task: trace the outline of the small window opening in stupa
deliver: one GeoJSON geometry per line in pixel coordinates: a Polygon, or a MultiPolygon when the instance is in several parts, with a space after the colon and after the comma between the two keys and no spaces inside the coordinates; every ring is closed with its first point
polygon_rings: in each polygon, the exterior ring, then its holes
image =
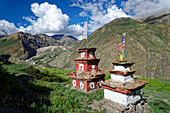
{"type": "Polygon", "coordinates": [[[93,56],[93,52],[90,52],[89,55],[90,58],[94,57],[93,56]]]}

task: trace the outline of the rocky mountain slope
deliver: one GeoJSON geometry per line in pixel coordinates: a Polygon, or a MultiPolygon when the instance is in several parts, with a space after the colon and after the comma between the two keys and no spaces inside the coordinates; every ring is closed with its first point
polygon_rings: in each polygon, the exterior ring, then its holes
{"type": "Polygon", "coordinates": [[[170,23],[170,14],[161,14],[163,15],[151,16],[146,18],[138,19],[136,20],[138,21],[147,23],[151,24],[160,23],[170,23]]]}
{"type": "Polygon", "coordinates": [[[71,46],[77,43],[78,41],[79,40],[73,37],[73,36],[59,35],[55,35],[51,37],[54,38],[54,39],[59,41],[62,45],[71,46]]]}
{"type": "MultiPolygon", "coordinates": [[[[118,60],[119,58],[120,53],[119,49],[117,45],[121,42],[121,40],[123,33],[126,33],[125,56],[126,60],[135,62],[134,69],[137,69],[136,75],[140,75],[141,77],[156,78],[169,78],[169,74],[170,72],[169,68],[170,60],[170,23],[161,23],[149,24],[144,22],[140,22],[129,18],[120,18],[114,20],[109,23],[98,29],[94,32],[88,37],[88,41],[83,40],[78,43],[67,52],[62,53],[60,56],[56,56],[55,60],[51,62],[49,62],[50,65],[54,67],[66,69],[75,69],[75,66],[73,60],[74,59],[78,57],[78,52],[77,54],[76,49],[80,48],[84,48],[87,47],[86,44],[88,42],[88,47],[93,47],[97,48],[96,55],[99,58],[101,58],[101,60],[98,67],[106,72],[111,69],[113,68],[112,63],[113,60],[118,60]]],[[[167,18],[164,15],[163,18],[167,18]]]]}
{"type": "Polygon", "coordinates": [[[48,68],[53,66],[49,65],[50,62],[54,62],[52,61],[55,60],[56,57],[61,55],[63,53],[68,51],[70,49],[66,46],[67,47],[61,46],[46,46],[48,47],[44,47],[37,49],[37,53],[36,56],[34,56],[31,58],[27,60],[26,60],[29,64],[38,65],[36,66],[43,68],[45,67],[48,68]]]}
{"type": "Polygon", "coordinates": [[[22,60],[30,58],[33,56],[35,56],[37,51],[36,49],[47,46],[57,46],[61,45],[60,43],[51,37],[43,34],[39,35],[32,35],[27,33],[19,32],[17,33],[15,33],[6,37],[1,38],[0,41],[0,53],[1,57],[9,58],[10,61],[14,61],[15,62],[19,60],[22,60]]]}

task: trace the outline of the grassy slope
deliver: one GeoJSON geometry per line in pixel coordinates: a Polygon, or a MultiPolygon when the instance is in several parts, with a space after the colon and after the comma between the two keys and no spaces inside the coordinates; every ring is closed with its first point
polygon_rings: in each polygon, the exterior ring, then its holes
{"type": "Polygon", "coordinates": [[[11,65],[3,65],[3,67],[9,69],[7,71],[11,74],[15,74],[15,76],[23,75],[24,74],[28,74],[26,72],[21,69],[25,69],[29,67],[29,65],[25,64],[16,64],[18,65],[14,64],[9,64],[11,65]]]}
{"type": "Polygon", "coordinates": [[[144,94],[143,97],[147,99],[148,104],[150,105],[153,110],[152,112],[157,113],[168,113],[170,110],[170,80],[162,79],[145,79],[141,78],[139,79],[145,80],[151,82],[147,85],[146,85],[144,89],[141,90],[145,93],[144,94]]]}
{"type": "MultiPolygon", "coordinates": [[[[37,112],[75,112],[97,112],[97,111],[89,107],[88,104],[92,103],[93,100],[99,100],[103,98],[103,90],[99,91],[100,92],[90,93],[88,94],[71,89],[70,90],[70,86],[66,85],[68,84],[68,77],[63,73],[67,73],[71,71],[69,70],[49,69],[38,69],[42,72],[48,73],[47,72],[47,70],[48,70],[50,74],[56,74],[56,76],[64,77],[61,79],[67,79],[67,81],[65,82],[57,82],[53,81],[53,82],[44,81],[43,78],[38,80],[34,79],[33,81],[28,81],[24,79],[20,79],[19,80],[14,77],[17,81],[16,83],[12,82],[13,87],[14,86],[23,86],[19,93],[14,94],[10,91],[4,93],[15,96],[10,98],[12,98],[10,101],[15,97],[18,100],[20,100],[19,96],[23,95],[21,94],[26,95],[24,90],[27,89],[27,90],[31,90],[31,92],[36,94],[36,96],[35,100],[31,101],[25,101],[18,104],[23,106],[21,107],[23,108],[28,108],[27,111],[30,112],[32,111],[37,112]],[[21,80],[25,83],[24,84],[19,82],[21,80]]],[[[20,69],[26,69],[27,67],[23,65],[22,66],[17,64],[14,64],[10,65],[2,65],[12,74],[11,76],[15,75],[17,70],[20,69]]],[[[10,104],[11,103],[15,103],[16,102],[11,102],[7,99],[6,99],[5,103],[1,103],[2,101],[0,102],[0,106],[9,108],[13,107],[13,108],[22,106],[16,106],[10,104]]],[[[22,74],[18,75],[19,71],[16,76],[18,78],[24,74],[22,74]]],[[[12,87],[9,85],[4,87],[2,88],[4,89],[8,87],[12,87]]],[[[6,82],[10,84],[11,84],[11,81],[6,82]]],[[[31,95],[30,99],[35,97],[33,97],[31,95]]],[[[29,76],[33,76],[30,73],[29,76]]],[[[3,98],[0,98],[1,99],[3,100],[3,98]]]]}
{"type": "MultiPolygon", "coordinates": [[[[54,82],[56,81],[50,82],[46,81],[39,79],[40,80],[28,81],[26,82],[25,86],[20,88],[22,90],[18,92],[22,92],[24,87],[35,92],[39,94],[38,96],[39,98],[32,102],[28,103],[23,107],[29,107],[29,110],[36,112],[60,112],[58,111],[67,112],[97,112],[97,111],[89,107],[88,105],[92,103],[93,100],[101,100],[103,97],[103,89],[98,92],[92,93],[88,93],[88,94],[72,89],[70,89],[70,82],[66,81],[67,82],[54,82]]],[[[148,102],[152,109],[151,112],[159,113],[160,112],[165,113],[169,111],[170,105],[169,106],[170,99],[169,101],[170,94],[169,90],[170,86],[170,80],[158,79],[146,79],[140,78],[140,79],[149,81],[150,83],[142,90],[144,93],[144,98],[146,98],[148,102]]],[[[71,71],[72,70],[63,70],[47,68],[48,69],[40,69],[42,68],[38,69],[42,72],[50,71],[48,72],[52,74],[58,75],[63,78],[68,80],[67,76],[63,73],[67,73],[71,71]]],[[[2,66],[6,67],[11,74],[15,74],[18,78],[20,76],[17,71],[17,70],[26,68],[28,67],[21,64],[20,65],[16,64],[11,64],[13,65],[4,65],[2,66]]],[[[106,74],[106,79],[110,79],[110,74],[106,74]]],[[[17,86],[23,86],[17,82],[17,86]]]]}
{"type": "Polygon", "coordinates": [[[0,41],[0,51],[1,51],[0,55],[13,55],[10,57],[19,57],[22,53],[24,50],[24,49],[22,45],[20,40],[16,38],[10,37],[12,38],[8,38],[4,37],[6,38],[1,38],[0,41]]]}

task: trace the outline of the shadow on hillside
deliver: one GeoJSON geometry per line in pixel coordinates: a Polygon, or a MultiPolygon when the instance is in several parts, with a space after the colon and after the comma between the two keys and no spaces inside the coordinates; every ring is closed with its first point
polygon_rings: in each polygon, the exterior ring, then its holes
{"type": "Polygon", "coordinates": [[[36,85],[33,81],[32,77],[31,77],[28,75],[24,74],[17,77],[13,76],[15,75],[10,75],[0,64],[0,92],[0,112],[3,113],[28,113],[44,111],[43,110],[42,106],[49,106],[50,104],[50,102],[48,98],[49,93],[51,90],[52,89],[42,86],[36,85]]]}
{"type": "Polygon", "coordinates": [[[5,55],[1,55],[0,58],[7,60],[10,60],[8,59],[12,56],[7,54],[5,55]]]}
{"type": "Polygon", "coordinates": [[[37,50],[33,48],[28,44],[32,43],[30,42],[29,41],[27,45],[26,43],[22,41],[22,43],[25,49],[27,50],[28,54],[27,58],[25,59],[28,59],[34,56],[36,56],[37,50]]]}

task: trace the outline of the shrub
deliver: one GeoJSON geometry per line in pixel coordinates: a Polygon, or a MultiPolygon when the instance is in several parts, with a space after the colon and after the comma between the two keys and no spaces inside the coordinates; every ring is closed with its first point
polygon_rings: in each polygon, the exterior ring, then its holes
{"type": "Polygon", "coordinates": [[[106,73],[105,81],[106,80],[112,79],[111,78],[111,74],[110,73],[106,73]]]}
{"type": "Polygon", "coordinates": [[[48,70],[47,72],[47,70],[42,72],[38,69],[33,67],[32,65],[31,67],[30,67],[27,69],[25,71],[36,79],[39,80],[41,80],[51,82],[63,82],[67,81],[67,79],[61,76],[53,74],[50,74],[48,70]]]}

